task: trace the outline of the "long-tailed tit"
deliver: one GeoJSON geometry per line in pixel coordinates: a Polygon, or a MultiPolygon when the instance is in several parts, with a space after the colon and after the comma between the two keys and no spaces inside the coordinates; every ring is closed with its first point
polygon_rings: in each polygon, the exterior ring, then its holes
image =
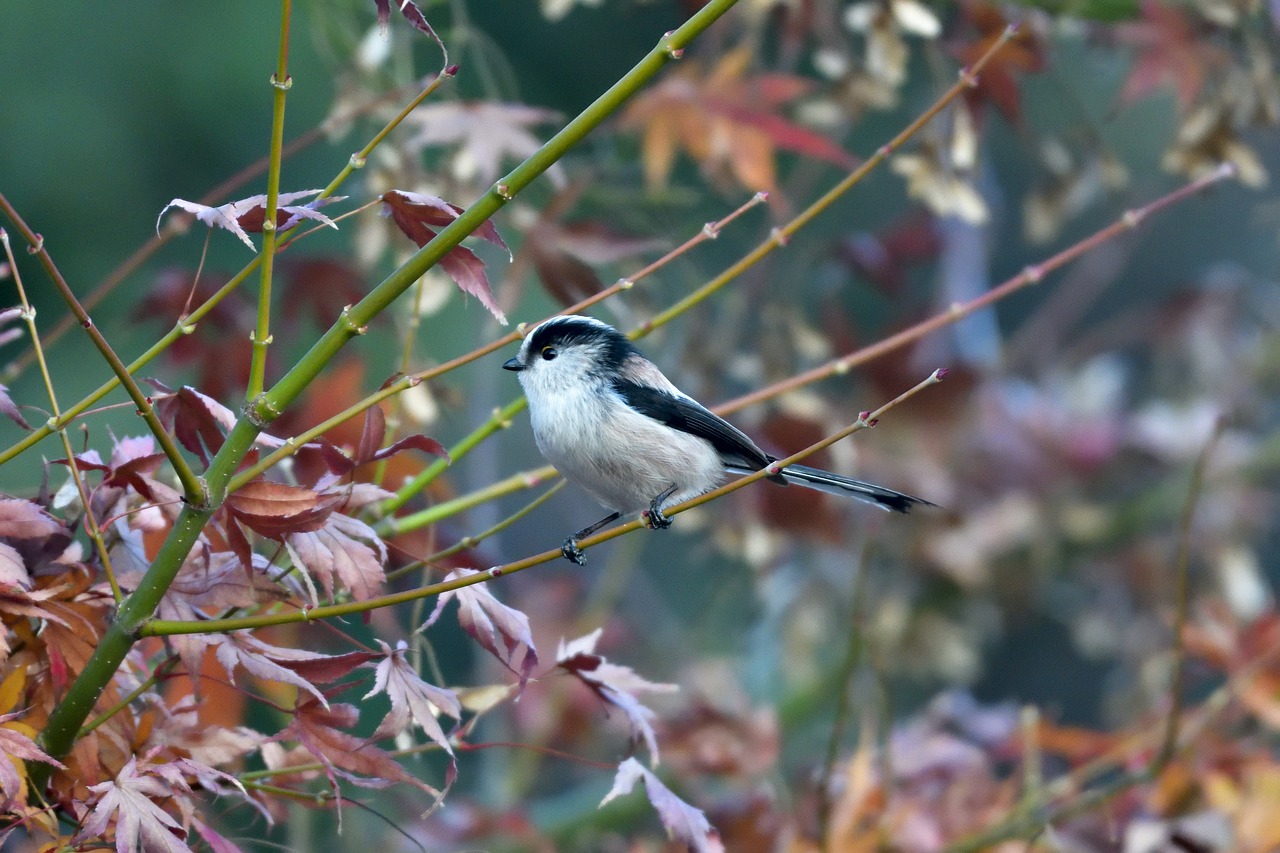
{"type": "MultiPolygon", "coordinates": [[[[503,368],[517,372],[529,404],[533,432],[540,451],[570,482],[582,487],[611,513],[565,540],[561,550],[566,559],[585,565],[578,541],[623,516],[647,510],[647,523],[654,528],[667,528],[672,522],[661,512],[664,505],[678,503],[717,488],[727,473],[744,474],[760,470],[776,460],[758,447],[749,437],[678,389],[626,337],[607,324],[589,317],[570,315],[548,319],[526,335],[517,356],[505,362],[503,368]]],[[[932,505],[928,501],[812,467],[792,465],[768,479],[851,497],[887,510],[905,513],[915,504],[932,505]]]]}

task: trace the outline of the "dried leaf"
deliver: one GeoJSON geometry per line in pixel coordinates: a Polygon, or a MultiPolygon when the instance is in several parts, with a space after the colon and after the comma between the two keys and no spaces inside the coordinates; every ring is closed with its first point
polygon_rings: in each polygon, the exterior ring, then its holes
{"type": "Polygon", "coordinates": [[[0,414],[8,418],[22,428],[28,430],[32,429],[31,425],[24,419],[18,407],[12,400],[9,394],[7,386],[0,384],[0,414]]]}
{"type": "Polygon", "coordinates": [[[11,540],[24,540],[69,537],[69,532],[63,523],[35,503],[27,500],[8,498],[0,498],[0,539],[11,540]]]}
{"type": "Polygon", "coordinates": [[[1141,20],[1117,24],[1117,33],[1121,41],[1135,47],[1138,52],[1137,60],[1133,62],[1117,100],[1119,106],[1128,106],[1167,85],[1172,87],[1183,110],[1189,109],[1203,90],[1211,72],[1229,62],[1230,57],[1223,49],[1204,37],[1192,20],[1190,9],[1156,0],[1144,0],[1140,5],[1141,20]]]}
{"type": "MultiPolygon", "coordinates": [[[[403,18],[413,27],[433,39],[445,54],[445,59],[447,64],[447,53],[443,42],[426,20],[425,16],[415,3],[410,0],[396,0],[396,4],[403,18]]],[[[374,0],[380,29],[385,37],[390,17],[390,0],[374,0]]]]}
{"type": "Polygon", "coordinates": [[[99,800],[74,841],[81,842],[105,836],[113,817],[115,821],[115,850],[119,853],[189,853],[191,848],[185,843],[187,833],[175,819],[154,801],[172,797],[175,793],[169,784],[144,770],[138,771],[136,757],[132,757],[113,780],[90,786],[89,790],[99,795],[99,800]]]}
{"type": "Polygon", "coordinates": [[[367,699],[384,692],[391,702],[391,709],[374,734],[374,739],[399,735],[411,721],[418,724],[429,738],[451,754],[453,750],[437,718],[441,712],[460,720],[462,708],[457,695],[451,690],[432,685],[421,679],[407,658],[407,644],[401,640],[394,651],[383,640],[377,640],[383,651],[383,658],[376,665],[369,663],[363,666],[375,666],[375,685],[363,698],[367,699]]]}
{"type": "Polygon", "coordinates": [[[723,853],[724,847],[716,830],[711,825],[703,812],[682,800],[661,782],[656,775],[645,768],[634,758],[628,758],[619,765],[612,788],[600,803],[602,807],[618,796],[630,793],[638,780],[644,783],[647,797],[657,812],[670,839],[687,845],[688,849],[697,853],[723,853]]]}
{"type": "MultiPolygon", "coordinates": [[[[424,246],[437,235],[437,230],[456,220],[463,209],[434,196],[391,189],[381,196],[384,214],[391,216],[397,227],[419,247],[424,246]]],[[[507,320],[497,304],[484,271],[484,264],[473,252],[459,245],[454,247],[440,259],[441,267],[463,291],[474,296],[501,322],[506,324],[507,320]]],[[[510,251],[489,219],[473,233],[487,241],[510,251]]]]}
{"type": "MultiPolygon", "coordinates": [[[[407,117],[406,123],[420,129],[406,143],[413,151],[435,146],[457,145],[457,154],[453,161],[453,177],[462,182],[491,183],[500,176],[505,161],[521,162],[538,150],[543,143],[527,128],[561,119],[558,112],[520,104],[485,101],[447,101],[422,105],[407,117]]],[[[554,165],[547,174],[558,184],[564,182],[563,169],[554,165]]]]}
{"type": "Polygon", "coordinates": [[[293,669],[300,663],[320,660],[329,657],[319,653],[296,649],[272,646],[258,639],[244,630],[211,637],[208,642],[215,647],[216,657],[233,681],[236,668],[242,667],[257,678],[289,684],[309,693],[323,705],[327,705],[327,700],[316,686],[293,669]]]}
{"type": "Polygon", "coordinates": [[[778,74],[746,75],[753,51],[745,47],[728,52],[707,74],[695,61],[680,67],[669,77],[633,100],[622,115],[622,127],[643,131],[642,152],[647,183],[653,190],[665,185],[673,167],[676,151],[683,148],[712,178],[728,176],[751,191],[768,191],[776,194],[775,151],[780,148],[849,168],[855,160],[830,140],[777,114],[779,108],[812,88],[810,81],[778,74]]]}
{"type": "MultiPolygon", "coordinates": [[[[458,619],[463,629],[520,678],[522,688],[537,664],[538,659],[527,615],[498,601],[489,590],[486,584],[480,583],[441,593],[433,612],[419,630],[423,630],[436,622],[447,602],[456,598],[459,604],[458,619]]],[[[446,576],[445,582],[476,574],[474,570],[458,569],[446,576]]]]}
{"type": "MultiPolygon", "coordinates": [[[[369,744],[368,739],[356,737],[339,730],[354,726],[358,720],[358,711],[349,704],[336,704],[331,707],[318,705],[315,701],[307,700],[299,704],[289,725],[270,740],[277,741],[296,739],[303,748],[323,764],[332,787],[337,794],[339,776],[363,787],[382,788],[398,782],[413,785],[440,800],[444,793],[404,770],[391,755],[369,744]]],[[[451,769],[446,786],[454,773],[451,769]]]]}
{"type": "Polygon", "coordinates": [[[4,794],[0,804],[16,799],[21,795],[23,779],[13,761],[3,760],[2,756],[7,756],[19,761],[39,761],[66,770],[66,766],[40,749],[30,737],[22,732],[3,725],[18,718],[22,712],[0,714],[0,794],[4,794]]]}
{"type": "MultiPolygon", "coordinates": [[[[171,208],[176,207],[194,215],[197,219],[210,227],[220,227],[234,234],[253,251],[258,251],[248,236],[248,232],[260,232],[265,219],[267,197],[265,193],[214,207],[176,198],[163,208],[157,220],[157,234],[161,218],[171,208]]],[[[346,197],[331,196],[303,205],[291,205],[290,202],[319,193],[319,189],[278,194],[277,200],[276,223],[277,230],[284,231],[295,226],[304,218],[316,221],[336,229],[336,223],[318,211],[319,207],[341,200],[346,197]]]]}
{"type": "Polygon", "coordinates": [[[258,477],[227,497],[225,505],[231,516],[260,535],[280,540],[288,534],[312,532],[324,526],[340,501],[339,497],[332,495],[321,495],[311,489],[272,482],[258,477]]]}
{"type": "MultiPolygon", "coordinates": [[[[312,313],[317,324],[326,328],[338,321],[344,308],[358,302],[369,290],[366,277],[352,264],[338,258],[322,257],[292,258],[284,256],[277,261],[277,267],[286,280],[284,303],[290,306],[302,306],[312,313]]],[[[305,316],[305,312],[291,310],[280,313],[282,322],[291,323],[305,316]]]]}
{"type": "Polygon", "coordinates": [[[386,545],[372,528],[360,520],[335,512],[328,517],[323,526],[313,532],[291,532],[284,536],[284,543],[294,563],[319,579],[330,597],[334,594],[335,580],[357,600],[365,600],[378,594],[385,579],[384,565],[387,558],[386,545]]]}
{"type": "MultiPolygon", "coordinates": [[[[974,109],[984,101],[993,104],[1010,123],[1017,125],[1021,122],[1020,91],[1019,77],[1023,74],[1043,71],[1047,66],[1046,47],[1025,27],[1012,38],[1006,40],[989,60],[977,80],[977,86],[966,93],[966,101],[974,109]]],[[[967,18],[978,32],[978,38],[954,50],[955,57],[967,66],[971,65],[983,56],[1003,38],[1008,22],[999,7],[985,2],[974,2],[963,6],[967,18]]]]}
{"type": "Polygon", "coordinates": [[[557,653],[557,666],[580,680],[604,702],[621,710],[630,725],[632,746],[643,740],[648,749],[653,767],[659,764],[659,755],[652,723],[654,712],[639,701],[636,694],[649,693],[671,693],[678,690],[678,685],[653,683],[639,676],[630,668],[610,663],[601,655],[596,654],[594,650],[603,630],[599,629],[570,642],[561,641],[557,653]]]}

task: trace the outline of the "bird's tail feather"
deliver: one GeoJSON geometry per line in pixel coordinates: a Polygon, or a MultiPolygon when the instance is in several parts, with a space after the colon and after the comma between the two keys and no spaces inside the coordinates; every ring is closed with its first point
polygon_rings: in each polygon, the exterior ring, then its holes
{"type": "MultiPolygon", "coordinates": [[[[907,513],[915,505],[934,506],[931,502],[882,487],[842,476],[832,472],[800,465],[792,465],[780,471],[780,477],[788,483],[799,485],[839,496],[850,497],[886,510],[907,513]]],[[[729,465],[730,472],[741,474],[751,473],[751,469],[729,465]]]]}

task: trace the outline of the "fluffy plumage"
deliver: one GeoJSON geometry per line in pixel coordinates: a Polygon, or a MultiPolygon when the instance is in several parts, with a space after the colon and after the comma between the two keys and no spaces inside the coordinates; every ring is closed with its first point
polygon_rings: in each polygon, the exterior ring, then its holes
{"type": "MultiPolygon", "coordinates": [[[[649,509],[652,522],[665,527],[662,506],[678,503],[716,488],[728,472],[741,474],[760,470],[775,459],[761,450],[749,437],[678,389],[628,339],[612,327],[593,318],[571,315],[551,318],[527,334],[517,355],[502,366],[517,372],[529,403],[534,437],[542,454],[567,478],[614,512],[607,518],[567,539],[563,549],[567,558],[582,562],[575,541],[621,516],[649,509]]],[[[928,501],[821,470],[795,465],[768,479],[852,497],[887,510],[902,512],[928,501]]]]}

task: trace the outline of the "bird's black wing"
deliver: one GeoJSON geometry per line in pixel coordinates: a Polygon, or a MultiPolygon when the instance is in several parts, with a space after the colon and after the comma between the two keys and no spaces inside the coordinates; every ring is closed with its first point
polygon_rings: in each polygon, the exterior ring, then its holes
{"type": "Polygon", "coordinates": [[[735,427],[691,399],[675,396],[665,391],[626,380],[616,380],[612,383],[615,391],[635,410],[674,429],[708,440],[728,464],[736,463],[758,471],[772,460],[751,439],[735,427]]]}

